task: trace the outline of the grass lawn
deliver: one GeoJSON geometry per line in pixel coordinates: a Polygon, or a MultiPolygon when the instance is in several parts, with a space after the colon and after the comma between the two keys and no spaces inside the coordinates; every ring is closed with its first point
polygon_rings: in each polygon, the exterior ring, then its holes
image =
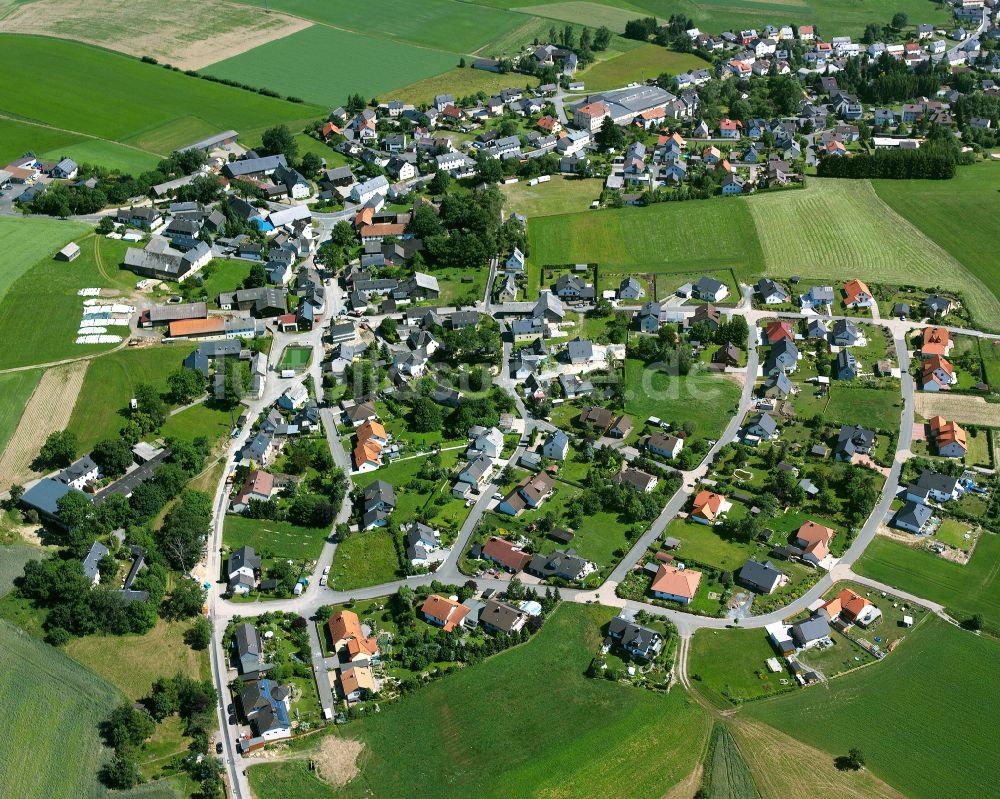
{"type": "Polygon", "coordinates": [[[746,560],[752,553],[751,545],[741,541],[725,539],[717,532],[716,528],[678,517],[671,521],[664,532],[665,536],[678,538],[681,542],[678,557],[683,560],[690,558],[693,561],[733,572],[738,571],[746,560]]]}
{"type": "Polygon", "coordinates": [[[577,73],[574,79],[583,81],[588,92],[600,91],[619,88],[633,82],[640,83],[645,79],[655,78],[665,72],[675,74],[711,66],[698,55],[674,52],[654,44],[645,44],[625,53],[603,61],[596,62],[584,71],[577,73]]]}
{"type": "Polygon", "coordinates": [[[28,401],[43,375],[43,370],[28,370],[24,371],[0,374],[0,452],[1,454],[16,429],[28,401]]]}
{"type": "Polygon", "coordinates": [[[929,799],[947,795],[990,796],[998,766],[998,755],[991,733],[1000,708],[992,677],[1000,666],[1000,648],[995,641],[975,637],[933,617],[911,632],[891,656],[878,664],[833,681],[821,688],[812,688],[749,707],[746,713],[836,757],[856,746],[864,752],[868,769],[913,799],[929,799]],[[947,674],[947,679],[935,681],[936,689],[928,690],[928,674],[947,674]],[[947,735],[927,735],[930,728],[949,731],[947,735]]]}
{"type": "Polygon", "coordinates": [[[41,158],[54,160],[66,157],[71,157],[80,164],[94,164],[136,175],[155,169],[160,160],[159,156],[144,150],[101,139],[86,139],[68,146],[59,146],[41,154],[41,158]]]}
{"type": "Polygon", "coordinates": [[[996,534],[984,533],[980,538],[970,562],[964,566],[941,558],[925,550],[916,549],[882,537],[875,537],[855,567],[858,573],[944,605],[956,619],[963,621],[978,613],[984,616],[984,626],[994,634],[1000,634],[1000,538],[996,534]]]}
{"type": "Polygon", "coordinates": [[[98,781],[98,771],[108,755],[100,740],[98,726],[122,696],[116,688],[66,655],[4,621],[0,621],[0,649],[3,653],[0,671],[0,695],[9,699],[5,704],[6,734],[0,742],[0,773],[4,773],[4,793],[23,799],[93,799],[107,795],[98,781]]]}
{"type": "MultiPolygon", "coordinates": [[[[399,41],[374,38],[317,24],[204,68],[205,74],[237,80],[253,86],[265,86],[286,95],[292,95],[334,107],[346,101],[348,94],[359,91],[366,99],[397,87],[402,83],[430,77],[456,66],[457,60],[453,54],[419,47],[399,41]],[[330,58],[331,53],[337,53],[336,61],[330,58]]],[[[385,18],[371,15],[371,21],[385,18]]]]}
{"type": "Polygon", "coordinates": [[[301,372],[305,370],[308,366],[312,356],[312,347],[306,346],[289,346],[283,351],[279,369],[281,370],[290,369],[301,372]]]}
{"type": "Polygon", "coordinates": [[[396,99],[419,106],[423,104],[431,105],[435,96],[439,94],[452,94],[457,98],[476,94],[481,91],[491,95],[505,88],[522,87],[526,84],[537,85],[539,79],[519,74],[499,74],[477,69],[456,67],[437,75],[419,80],[404,86],[383,93],[379,100],[396,99]]]}
{"type": "Polygon", "coordinates": [[[530,286],[537,291],[539,280],[538,266],[545,264],[596,262],[624,265],[640,264],[642,272],[673,270],[714,270],[733,267],[742,278],[762,272],[764,261],[747,200],[724,203],[712,200],[698,200],[679,203],[664,203],[644,208],[631,207],[540,217],[529,222],[530,262],[534,267],[530,286]],[[667,264],[658,269],[655,264],[667,264]]]}
{"type": "MultiPolygon", "coordinates": [[[[422,796],[446,797],[587,796],[645,797],[661,795],[693,770],[700,756],[711,725],[702,710],[677,687],[667,695],[632,689],[583,675],[602,639],[600,629],[614,614],[610,608],[566,604],[553,613],[535,640],[433,683],[405,701],[382,706],[381,712],[344,728],[344,735],[361,740],[366,748],[360,759],[361,774],[337,793],[344,797],[378,796],[383,797],[422,796]],[[622,781],[618,765],[625,761],[656,763],[656,768],[637,769],[622,781]],[[511,689],[517,685],[517,699],[511,702],[511,689]]],[[[313,779],[304,760],[252,767],[248,775],[258,799],[277,799],[293,786],[298,797],[328,796],[313,779]]]]}
{"type": "Polygon", "coordinates": [[[266,520],[256,520],[234,515],[226,515],[224,527],[224,542],[231,550],[247,545],[253,546],[258,552],[266,557],[272,557],[296,560],[314,560],[318,558],[324,543],[331,531],[327,528],[304,528],[285,522],[266,520]]]}
{"type": "MultiPolygon", "coordinates": [[[[1000,162],[989,161],[959,168],[954,179],[946,181],[921,180],[900,182],[890,180],[872,181],[878,197],[960,262],[978,281],[974,284],[977,291],[988,291],[1000,299],[1000,282],[997,278],[996,252],[1000,246],[1000,233],[992,222],[1000,211],[1000,198],[996,190],[1000,175],[1000,162]]],[[[966,287],[966,301],[974,301],[975,292],[966,287]]],[[[945,286],[960,289],[949,274],[945,286]]]]}
{"type": "Polygon", "coordinates": [[[201,273],[201,286],[208,301],[212,307],[217,307],[218,294],[237,290],[248,276],[251,266],[250,262],[237,259],[220,259],[213,261],[204,268],[201,273]]]}
{"type": "Polygon", "coordinates": [[[0,108],[11,114],[109,140],[132,144],[159,155],[225,129],[236,128],[247,145],[267,127],[284,122],[296,127],[325,113],[320,107],[291,103],[192,77],[105,50],[62,40],[6,34],[0,58],[0,72],[7,78],[0,87],[0,108]],[[53,96],[61,96],[59,103],[51,102],[53,96]]]}
{"type": "Polygon", "coordinates": [[[902,400],[897,391],[848,385],[834,380],[826,397],[816,397],[813,386],[804,386],[793,402],[800,418],[807,420],[819,413],[827,423],[852,425],[859,424],[884,430],[898,430],[902,400]]]}
{"type": "Polygon", "coordinates": [[[691,440],[703,438],[718,439],[738,407],[742,387],[733,380],[710,372],[692,372],[685,376],[673,375],[663,371],[648,369],[639,360],[629,359],[625,363],[626,385],[626,412],[632,416],[633,424],[640,428],[649,416],[655,416],[676,426],[689,421],[696,425],[691,440]]]}
{"type": "Polygon", "coordinates": [[[433,276],[437,278],[440,290],[440,295],[435,301],[436,305],[446,306],[463,305],[471,305],[483,299],[489,275],[489,270],[472,268],[466,269],[449,267],[433,270],[433,276]]]}
{"type": "Polygon", "coordinates": [[[331,588],[338,591],[346,591],[392,581],[401,577],[399,557],[393,539],[393,533],[384,528],[352,534],[338,544],[328,581],[331,588]]]}
{"type": "Polygon", "coordinates": [[[230,406],[225,403],[206,401],[169,416],[161,431],[162,436],[166,438],[174,437],[190,441],[200,436],[205,436],[212,442],[228,437],[232,430],[234,418],[238,418],[242,409],[239,405],[230,406]]]}
{"type": "Polygon", "coordinates": [[[947,517],[942,520],[934,535],[937,539],[953,547],[964,550],[969,550],[973,539],[972,533],[973,527],[970,523],[947,517]]]}
{"type": "MultiPolygon", "coordinates": [[[[133,285],[134,276],[117,269],[128,246],[124,243],[90,235],[79,240],[82,254],[70,263],[53,260],[54,247],[32,262],[27,259],[14,270],[15,280],[5,286],[0,307],[0,341],[17,342],[17,346],[4,348],[0,356],[0,369],[43,363],[105,351],[116,346],[112,344],[92,345],[75,345],[83,310],[83,298],[76,293],[83,287],[122,289],[133,285]],[[39,323],[38,286],[46,286],[44,324],[39,323]]],[[[63,243],[80,231],[74,223],[49,222],[68,225],[63,243]]],[[[113,327],[108,329],[124,337],[129,336],[127,327],[113,327]]],[[[29,249],[25,256],[36,255],[29,249]]],[[[16,238],[11,246],[18,247],[16,238]]]]}
{"type": "Polygon", "coordinates": [[[151,631],[143,635],[104,636],[94,635],[75,639],[64,649],[69,656],[120,689],[132,700],[137,700],[149,694],[153,682],[160,677],[169,677],[179,672],[197,680],[209,676],[208,650],[197,652],[184,642],[184,634],[193,625],[189,622],[168,622],[161,619],[151,631]]]}
{"type": "MultiPolygon", "coordinates": [[[[166,389],[166,379],[169,373],[180,367],[184,357],[191,352],[191,345],[177,345],[126,349],[90,361],[68,428],[78,435],[82,452],[99,441],[117,435],[125,424],[129,401],[134,395],[135,386],[141,382],[149,383],[162,392],[166,389]]],[[[168,426],[179,431],[186,426],[187,418],[181,420],[183,413],[168,419],[168,426]]]]}
{"type": "Polygon", "coordinates": [[[598,198],[602,190],[603,184],[599,179],[582,179],[554,175],[551,181],[531,186],[526,179],[500,188],[507,201],[506,208],[512,212],[518,212],[530,218],[544,216],[588,211],[592,202],[598,198]]]}
{"type": "MultiPolygon", "coordinates": [[[[884,283],[901,283],[932,288],[940,284],[942,275],[948,274],[948,286],[962,292],[975,318],[981,323],[1000,327],[1000,301],[981,282],[990,274],[985,266],[969,270],[946,248],[942,247],[886,204],[868,181],[858,181],[812,178],[804,190],[759,195],[747,201],[757,228],[768,274],[782,276],[791,274],[840,281],[853,277],[884,283]],[[806,227],[810,232],[808,236],[801,235],[806,227]]],[[[968,218],[956,207],[952,213],[939,215],[945,220],[968,218]]],[[[934,203],[934,213],[939,214],[940,204],[934,203]]],[[[982,251],[989,251],[988,237],[982,251]]],[[[991,175],[995,186],[997,170],[991,175]]],[[[908,188],[900,186],[895,191],[902,192],[908,188]]]]}
{"type": "Polygon", "coordinates": [[[44,550],[18,542],[8,546],[0,546],[0,597],[5,596],[14,586],[14,580],[22,575],[24,566],[29,560],[43,560],[46,555],[44,550]]]}
{"type": "Polygon", "coordinates": [[[794,681],[784,686],[779,680],[788,678],[787,672],[773,673],[766,667],[766,659],[777,656],[765,633],[762,629],[732,629],[722,630],[702,629],[696,633],[691,643],[688,669],[697,691],[721,708],[728,708],[748,700],[752,700],[796,689],[794,681]]]}

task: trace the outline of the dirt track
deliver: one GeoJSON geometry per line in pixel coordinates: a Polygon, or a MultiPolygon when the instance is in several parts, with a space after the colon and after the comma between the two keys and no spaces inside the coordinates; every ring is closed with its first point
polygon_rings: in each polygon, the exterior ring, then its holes
{"type": "Polygon", "coordinates": [[[1,32],[39,34],[89,43],[137,56],[151,56],[182,69],[198,69],[244,52],[267,42],[284,37],[310,26],[308,21],[279,13],[266,13],[260,8],[217,0],[190,3],[177,0],[36,0],[14,8],[0,23],[1,32]]]}
{"type": "Polygon", "coordinates": [[[68,424],[88,366],[88,360],[47,369],[30,398],[18,425],[6,449],[0,457],[0,485],[5,487],[40,476],[30,467],[49,433],[65,429],[68,424]]]}

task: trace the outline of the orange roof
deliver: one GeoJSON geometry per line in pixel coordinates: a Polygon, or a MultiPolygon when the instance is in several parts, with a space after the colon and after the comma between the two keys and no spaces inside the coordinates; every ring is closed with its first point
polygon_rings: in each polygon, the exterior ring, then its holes
{"type": "Polygon", "coordinates": [[[728,159],[722,159],[716,166],[716,170],[721,170],[727,172],[732,173],[734,170],[731,164],[728,159]]]}
{"type": "Polygon", "coordinates": [[[928,355],[943,355],[947,352],[950,342],[950,338],[948,330],[943,327],[928,327],[923,330],[923,335],[921,347],[921,353],[928,355]]]}
{"type": "Polygon", "coordinates": [[[575,113],[581,113],[590,116],[599,116],[608,114],[608,108],[603,102],[595,102],[587,104],[576,109],[575,113]]]}
{"type": "Polygon", "coordinates": [[[169,325],[169,333],[170,337],[179,337],[201,335],[216,333],[222,333],[224,330],[224,320],[218,317],[203,319],[189,319],[173,321],[169,325]]]}
{"type": "Polygon", "coordinates": [[[341,133],[341,129],[329,121],[325,123],[322,129],[322,134],[325,138],[332,134],[337,134],[341,133]]]}
{"type": "Polygon", "coordinates": [[[932,379],[940,383],[941,381],[935,376],[935,372],[940,369],[946,373],[950,378],[954,373],[954,369],[947,359],[939,355],[935,355],[924,360],[921,365],[922,377],[925,384],[932,379]]]}
{"type": "Polygon", "coordinates": [[[717,158],[721,158],[721,153],[719,149],[714,146],[710,146],[705,148],[703,152],[703,158],[708,158],[711,154],[717,158]]]}
{"type": "Polygon", "coordinates": [[[804,541],[808,544],[820,542],[827,545],[836,536],[836,531],[823,525],[808,520],[802,524],[797,533],[797,539],[804,541]]]}
{"type": "Polygon", "coordinates": [[[651,586],[651,592],[664,593],[691,599],[694,597],[702,576],[701,572],[666,564],[660,564],[651,586]]]}
{"type": "Polygon", "coordinates": [[[840,597],[840,594],[826,603],[823,607],[827,612],[830,619],[834,619],[840,615],[842,608],[840,597]]]}
{"type": "Polygon", "coordinates": [[[850,303],[858,299],[861,294],[865,294],[869,297],[874,297],[868,286],[863,282],[857,279],[853,279],[845,283],[846,302],[850,303]]]}
{"type": "Polygon", "coordinates": [[[355,464],[358,468],[370,463],[375,464],[379,464],[381,460],[382,447],[376,441],[370,440],[360,441],[355,447],[353,453],[355,464]]]}
{"type": "Polygon", "coordinates": [[[366,237],[389,236],[400,236],[404,234],[406,230],[406,225],[402,224],[388,223],[376,224],[366,225],[361,228],[360,234],[362,238],[366,237]]]}
{"type": "Polygon", "coordinates": [[[834,152],[846,152],[846,147],[840,141],[836,140],[832,140],[827,143],[826,148],[827,152],[833,153],[834,152]]]}
{"type": "Polygon", "coordinates": [[[695,498],[692,514],[706,519],[710,521],[715,519],[719,512],[725,498],[721,495],[703,489],[695,498]]]}
{"type": "Polygon", "coordinates": [[[364,208],[355,216],[353,224],[357,228],[370,225],[374,217],[374,208],[369,206],[364,208]]]}
{"type": "Polygon", "coordinates": [[[961,446],[963,450],[967,450],[967,442],[966,433],[963,428],[953,421],[949,422],[939,415],[930,418],[930,427],[939,448],[952,443],[957,443],[961,446]]]}
{"type": "Polygon", "coordinates": [[[775,321],[768,324],[766,328],[766,333],[769,343],[773,344],[783,338],[786,338],[790,341],[794,341],[794,333],[791,324],[785,321],[775,321]]]}
{"type": "Polygon", "coordinates": [[[465,618],[470,609],[456,601],[437,595],[433,594],[428,596],[420,610],[424,615],[440,622],[445,631],[450,631],[465,618]]]}
{"type": "Polygon", "coordinates": [[[726,118],[720,121],[719,126],[721,130],[735,130],[739,127],[741,127],[741,123],[739,121],[726,118]]]}
{"type": "Polygon", "coordinates": [[[328,628],[334,647],[338,648],[346,643],[349,653],[353,658],[357,653],[370,657],[378,652],[378,645],[374,638],[364,636],[357,614],[348,610],[344,610],[328,618],[328,628]]]}
{"type": "Polygon", "coordinates": [[[358,442],[365,442],[372,438],[380,439],[386,442],[387,438],[387,434],[383,425],[379,421],[368,419],[358,428],[357,435],[358,442]]]}
{"type": "Polygon", "coordinates": [[[340,681],[345,695],[349,695],[361,689],[373,692],[377,689],[373,673],[369,666],[355,666],[352,668],[340,670],[340,681]]]}
{"type": "Polygon", "coordinates": [[[678,132],[674,132],[670,137],[670,141],[671,140],[677,143],[682,147],[686,147],[686,141],[681,136],[678,132]]]}
{"type": "Polygon", "coordinates": [[[644,120],[649,120],[661,118],[665,116],[665,108],[663,107],[653,108],[642,113],[641,116],[644,120]]]}

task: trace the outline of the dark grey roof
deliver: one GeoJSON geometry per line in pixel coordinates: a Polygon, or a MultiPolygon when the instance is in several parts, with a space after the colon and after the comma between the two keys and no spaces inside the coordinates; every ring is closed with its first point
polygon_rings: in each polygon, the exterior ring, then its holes
{"type": "Polygon", "coordinates": [[[43,513],[54,517],[58,515],[58,501],[62,496],[74,492],[87,496],[68,485],[53,478],[44,478],[30,488],[25,491],[21,498],[22,503],[43,513]]]}
{"type": "Polygon", "coordinates": [[[907,501],[903,505],[897,512],[894,518],[894,523],[898,526],[902,524],[910,528],[919,528],[923,526],[931,516],[933,512],[931,508],[925,504],[907,501]]]}
{"type": "Polygon", "coordinates": [[[826,619],[816,616],[792,625],[790,632],[793,640],[799,646],[803,646],[811,642],[830,636],[830,628],[826,619]]]}
{"type": "Polygon", "coordinates": [[[662,638],[657,631],[637,624],[631,619],[619,615],[612,619],[609,625],[608,633],[613,638],[620,641],[623,646],[630,650],[645,652],[656,646],[656,642],[662,638]]]}
{"type": "Polygon", "coordinates": [[[101,559],[109,554],[109,549],[100,542],[94,541],[82,563],[82,569],[84,574],[88,579],[93,580],[98,573],[98,566],[101,559]]]}
{"type": "Polygon", "coordinates": [[[957,478],[951,477],[941,473],[930,470],[924,470],[915,484],[921,489],[937,491],[943,493],[952,493],[955,489],[957,478]]]}
{"type": "Polygon", "coordinates": [[[856,452],[870,449],[874,441],[875,433],[858,425],[850,426],[841,426],[835,450],[838,454],[852,455],[856,452]]]}
{"type": "Polygon", "coordinates": [[[256,554],[254,548],[250,546],[244,546],[234,551],[229,557],[227,567],[230,574],[244,567],[252,569],[256,571],[260,570],[262,563],[260,556],[256,554]]]}
{"type": "Polygon", "coordinates": [[[374,504],[382,503],[394,507],[396,504],[396,496],[393,486],[385,481],[379,479],[374,481],[364,489],[363,497],[366,508],[370,508],[374,504]]]}
{"type": "Polygon", "coordinates": [[[738,577],[739,581],[749,587],[769,592],[774,589],[783,574],[769,561],[762,563],[748,558],[741,568],[738,577]]]}

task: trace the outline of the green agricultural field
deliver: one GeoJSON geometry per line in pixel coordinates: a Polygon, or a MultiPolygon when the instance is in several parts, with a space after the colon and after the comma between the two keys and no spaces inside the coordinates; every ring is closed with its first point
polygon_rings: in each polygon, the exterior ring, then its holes
{"type": "Polygon", "coordinates": [[[1000,536],[985,532],[980,538],[970,562],[964,565],[945,560],[927,551],[909,547],[882,537],[875,538],[855,566],[858,573],[900,589],[945,605],[951,615],[963,622],[977,613],[983,614],[985,627],[995,634],[1000,634],[1000,536]]]}
{"type": "MultiPolygon", "coordinates": [[[[24,265],[15,266],[15,273],[20,273],[0,301],[0,340],[17,344],[5,348],[0,355],[0,369],[44,363],[101,352],[113,348],[114,344],[90,345],[75,345],[83,309],[83,298],[78,295],[78,290],[85,287],[115,288],[120,289],[133,285],[134,276],[129,273],[120,272],[118,266],[127,247],[125,243],[91,235],[79,240],[81,255],[70,263],[55,260],[48,251],[36,263],[25,258],[24,265]],[[38,286],[45,286],[44,312],[38,305],[38,286]],[[39,317],[44,313],[44,324],[39,317]]],[[[128,337],[128,328],[121,327],[109,329],[122,337],[128,337]]],[[[65,229],[71,236],[79,231],[76,225],[65,229]]],[[[44,220],[55,225],[68,225],[72,223],[44,220]]]]}
{"type": "MultiPolygon", "coordinates": [[[[1000,194],[996,191],[1000,178],[1000,162],[990,161],[967,167],[960,167],[954,179],[946,181],[872,181],[879,198],[962,264],[979,281],[971,288],[982,291],[985,287],[1000,299],[1000,277],[997,270],[996,254],[1000,246],[1000,231],[994,223],[1000,211],[1000,194]]],[[[943,287],[964,288],[951,282],[951,276],[938,275],[943,287]]]]}
{"type": "Polygon", "coordinates": [[[359,92],[367,99],[397,87],[401,84],[430,77],[457,66],[454,54],[419,47],[402,42],[378,39],[325,26],[316,25],[204,68],[203,73],[241,81],[254,86],[266,86],[283,94],[296,96],[334,107],[345,102],[349,94],[359,92]]]}
{"type": "MultiPolygon", "coordinates": [[[[645,16],[655,16],[664,21],[675,13],[684,14],[704,31],[716,34],[727,29],[757,27],[767,24],[816,24],[825,37],[842,34],[861,34],[868,22],[886,23],[896,11],[907,12],[911,23],[924,22],[944,24],[951,20],[943,9],[921,0],[877,0],[861,5],[851,0],[691,0],[595,0],[591,3],[562,0],[537,0],[527,9],[534,13],[594,26],[605,24],[621,33],[628,19],[645,16]]],[[[523,0],[474,0],[479,4],[492,7],[521,9],[523,0]]]]}
{"type": "Polygon", "coordinates": [[[697,55],[674,52],[653,44],[646,44],[630,51],[603,61],[597,62],[575,76],[579,80],[583,81],[588,92],[619,88],[633,82],[640,83],[645,80],[654,79],[664,72],[674,74],[712,66],[697,55]]]}
{"type": "Polygon", "coordinates": [[[21,543],[17,543],[9,546],[0,546],[0,597],[4,596],[11,591],[14,586],[14,580],[22,575],[24,566],[29,560],[43,560],[46,554],[42,549],[21,543]]]}
{"type": "Polygon", "coordinates": [[[551,181],[531,186],[527,180],[501,187],[506,200],[506,208],[512,212],[518,212],[532,219],[542,216],[577,213],[587,211],[592,203],[600,196],[603,185],[599,179],[583,179],[554,176],[551,181]]]}
{"type": "Polygon", "coordinates": [[[4,793],[24,799],[96,799],[108,795],[98,781],[98,772],[107,755],[101,742],[98,727],[121,696],[115,688],[62,653],[4,621],[0,621],[0,697],[4,697],[6,733],[0,743],[0,773],[4,774],[4,793]]]}
{"type": "Polygon", "coordinates": [[[184,642],[184,635],[192,626],[190,622],[168,622],[161,619],[150,632],[142,635],[105,636],[95,635],[75,639],[64,649],[71,658],[117,687],[132,700],[136,701],[149,694],[152,684],[156,678],[181,673],[194,679],[203,679],[210,674],[208,651],[197,652],[184,642]]]}
{"type": "Polygon", "coordinates": [[[285,522],[250,519],[242,516],[226,515],[224,527],[224,543],[232,550],[248,545],[253,547],[265,557],[272,557],[296,560],[314,560],[318,558],[324,543],[330,533],[329,528],[304,528],[285,522]]]}
{"type": "Polygon", "coordinates": [[[348,591],[358,588],[390,582],[401,577],[399,556],[390,530],[383,528],[351,534],[338,543],[330,573],[328,583],[331,588],[338,591],[348,591]]]}
{"type": "Polygon", "coordinates": [[[67,146],[57,147],[41,154],[44,159],[57,159],[68,156],[72,158],[80,164],[94,164],[132,174],[138,174],[155,169],[160,160],[159,156],[143,150],[100,139],[84,139],[78,143],[67,146]]]}
{"type": "MultiPolygon", "coordinates": [[[[695,769],[711,725],[702,710],[678,687],[666,695],[628,688],[603,680],[583,676],[602,639],[600,628],[615,612],[598,606],[563,605],[549,618],[535,640],[428,685],[403,702],[382,706],[381,712],[342,728],[344,736],[360,740],[365,748],[358,761],[362,773],[336,793],[339,797],[450,797],[614,796],[626,799],[661,795],[695,769]],[[628,780],[621,779],[622,762],[656,765],[630,770],[628,780]]],[[[311,778],[306,760],[252,766],[248,776],[258,799],[278,799],[294,786],[299,797],[328,796],[311,778]]]]}
{"type": "Polygon", "coordinates": [[[251,0],[253,5],[262,5],[319,22],[343,30],[347,30],[377,38],[411,43],[454,53],[471,53],[510,31],[524,21],[524,15],[502,10],[476,7],[456,0],[368,0],[364,2],[345,2],[329,3],[318,0],[251,0]]]}
{"type": "Polygon", "coordinates": [[[646,367],[640,360],[628,359],[625,366],[626,384],[626,412],[632,416],[633,424],[639,427],[652,415],[677,426],[689,420],[696,426],[691,439],[708,438],[718,439],[737,409],[741,392],[740,384],[730,379],[710,372],[693,372],[683,377],[646,367]]]}
{"type": "Polygon", "coordinates": [[[795,685],[782,685],[779,680],[788,676],[784,671],[776,674],[769,671],[765,660],[777,656],[762,629],[743,629],[721,630],[704,629],[697,632],[691,642],[688,670],[694,682],[696,690],[720,708],[729,708],[744,702],[795,689],[795,685]]]}
{"type": "Polygon", "coordinates": [[[82,137],[69,132],[6,118],[0,118],[0,162],[5,163],[29,151],[36,152],[49,151],[53,149],[66,149],[82,141],[82,137]]]}
{"type": "Polygon", "coordinates": [[[703,790],[705,796],[721,799],[759,799],[759,795],[748,767],[740,751],[727,726],[718,721],[713,728],[708,754],[704,763],[703,790]]]}
{"type": "Polygon", "coordinates": [[[23,371],[0,374],[0,452],[1,454],[16,429],[28,401],[43,375],[43,370],[28,370],[23,371]]]}
{"type": "Polygon", "coordinates": [[[625,265],[637,264],[640,272],[674,270],[735,268],[741,277],[748,278],[763,271],[764,261],[747,201],[723,202],[716,200],[697,200],[680,203],[664,203],[645,208],[629,208],[594,211],[537,218],[529,222],[530,264],[535,265],[531,280],[533,289],[538,287],[538,265],[561,263],[592,262],[625,265]]]}
{"type": "Polygon", "coordinates": [[[834,757],[845,755],[852,746],[863,750],[867,769],[913,799],[936,799],[942,796],[990,796],[1000,766],[992,732],[1000,706],[993,681],[1000,664],[1000,647],[995,640],[979,638],[933,617],[910,632],[893,654],[882,662],[813,688],[749,706],[745,712],[834,757]],[[946,675],[934,681],[934,688],[928,687],[928,675],[946,675]],[[930,735],[929,730],[947,731],[947,734],[930,735]]]}
{"type": "Polygon", "coordinates": [[[93,359],[89,365],[70,420],[69,429],[77,434],[82,451],[102,440],[117,436],[127,419],[128,406],[136,385],[143,382],[150,384],[162,392],[167,388],[166,379],[169,373],[179,368],[184,358],[193,348],[189,345],[175,345],[122,350],[100,358],[93,359]]]}
{"type": "MultiPolygon", "coordinates": [[[[912,284],[931,288],[941,284],[943,275],[948,275],[948,285],[964,294],[975,317],[982,323],[1000,328],[1000,301],[981,283],[989,268],[982,265],[971,271],[880,199],[869,181],[810,178],[806,189],[761,195],[747,200],[763,250],[766,273],[774,275],[798,274],[807,279],[817,278],[840,281],[855,277],[874,282],[912,284]]],[[[961,219],[960,210],[956,207],[954,214],[941,215],[949,219],[961,219]]],[[[977,245],[984,252],[988,252],[988,244],[977,245]]]]}
{"type": "Polygon", "coordinates": [[[73,42],[20,35],[5,35],[0,57],[0,71],[6,78],[0,86],[0,107],[10,114],[95,137],[131,144],[158,155],[168,154],[172,149],[229,128],[236,128],[248,144],[267,127],[284,122],[294,127],[324,114],[319,107],[292,103],[213,83],[147,64],[133,58],[73,42]],[[60,102],[51,102],[58,95],[60,102]]]}
{"type": "Polygon", "coordinates": [[[422,104],[432,104],[434,97],[439,94],[452,94],[456,97],[474,95],[481,91],[491,95],[505,88],[509,88],[513,86],[522,87],[526,84],[537,85],[538,79],[527,75],[499,74],[470,67],[455,68],[384,93],[379,100],[397,99],[405,103],[412,103],[418,106],[422,104]]]}

